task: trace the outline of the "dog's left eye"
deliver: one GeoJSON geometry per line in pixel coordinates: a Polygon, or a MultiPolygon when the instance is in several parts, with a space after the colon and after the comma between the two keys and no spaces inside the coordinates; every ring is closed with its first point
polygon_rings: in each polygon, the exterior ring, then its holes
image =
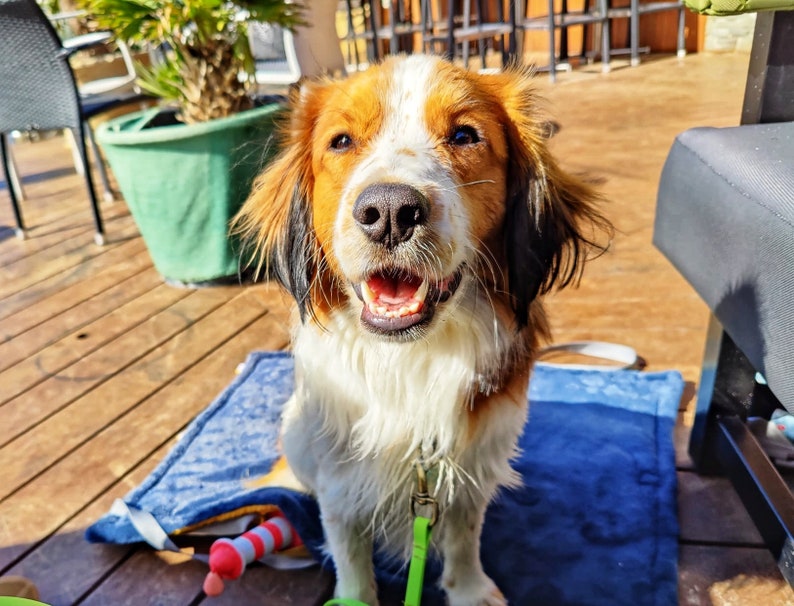
{"type": "Polygon", "coordinates": [[[337,151],[343,151],[349,149],[353,144],[353,140],[347,133],[343,133],[335,136],[332,140],[330,144],[330,148],[337,151]]]}
{"type": "Polygon", "coordinates": [[[451,145],[458,146],[465,146],[474,144],[479,142],[480,140],[478,133],[473,127],[466,125],[460,125],[453,128],[448,140],[451,145]]]}

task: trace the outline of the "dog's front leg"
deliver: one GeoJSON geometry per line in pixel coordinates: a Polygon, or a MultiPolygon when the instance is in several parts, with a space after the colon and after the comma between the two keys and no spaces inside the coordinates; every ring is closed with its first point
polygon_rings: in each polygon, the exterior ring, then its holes
{"type": "Polygon", "coordinates": [[[372,557],[373,551],[373,540],[370,533],[340,515],[332,513],[323,515],[323,526],[326,534],[327,548],[333,559],[336,569],[336,581],[335,598],[357,599],[371,606],[376,606],[378,602],[372,557]]]}
{"type": "Polygon", "coordinates": [[[441,543],[441,548],[444,561],[442,585],[446,592],[450,606],[506,606],[507,602],[492,580],[484,573],[480,560],[480,537],[484,518],[485,504],[480,505],[471,503],[462,504],[458,502],[447,511],[441,543]]]}

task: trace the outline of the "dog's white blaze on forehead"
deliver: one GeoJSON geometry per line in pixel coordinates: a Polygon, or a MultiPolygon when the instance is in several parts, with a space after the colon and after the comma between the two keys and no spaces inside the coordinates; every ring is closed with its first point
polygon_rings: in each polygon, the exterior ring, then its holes
{"type": "Polygon", "coordinates": [[[388,98],[387,113],[378,147],[380,153],[391,153],[404,157],[406,148],[415,153],[431,149],[432,141],[426,127],[425,113],[428,93],[431,89],[434,74],[437,69],[437,59],[421,56],[413,56],[396,64],[392,79],[392,87],[388,98]]]}
{"type": "Polygon", "coordinates": [[[389,77],[388,89],[383,98],[384,110],[378,134],[372,142],[369,153],[352,177],[350,184],[354,187],[378,181],[389,181],[409,183],[418,185],[417,180],[432,181],[437,175],[433,174],[432,150],[433,146],[432,138],[426,127],[425,115],[428,91],[432,88],[433,75],[437,67],[438,59],[422,56],[411,56],[392,64],[393,70],[389,77]]]}

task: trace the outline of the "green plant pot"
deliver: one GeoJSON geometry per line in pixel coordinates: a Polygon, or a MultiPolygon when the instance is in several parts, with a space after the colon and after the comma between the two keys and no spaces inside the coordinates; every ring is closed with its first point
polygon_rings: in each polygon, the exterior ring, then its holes
{"type": "Polygon", "coordinates": [[[277,150],[273,137],[275,121],[285,109],[277,103],[253,109],[230,117],[193,125],[177,124],[153,126],[160,117],[157,110],[150,110],[120,117],[101,125],[96,135],[115,176],[122,194],[139,229],[157,270],[168,282],[190,284],[206,282],[237,276],[240,264],[240,243],[228,234],[229,222],[247,197],[254,177],[277,150]]]}

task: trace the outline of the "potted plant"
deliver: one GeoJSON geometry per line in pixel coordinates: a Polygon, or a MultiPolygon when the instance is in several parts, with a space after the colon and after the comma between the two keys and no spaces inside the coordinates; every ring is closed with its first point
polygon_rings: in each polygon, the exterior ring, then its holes
{"type": "Polygon", "coordinates": [[[280,102],[260,102],[254,97],[253,62],[247,34],[247,20],[261,20],[292,28],[301,23],[301,5],[283,0],[85,0],[84,5],[97,24],[131,45],[144,45],[157,50],[161,57],[150,67],[138,66],[140,88],[164,100],[161,107],[131,114],[108,122],[97,129],[97,137],[114,172],[120,188],[159,272],[171,283],[199,283],[237,276],[239,259],[237,242],[228,236],[228,222],[247,196],[253,177],[275,150],[272,138],[276,117],[284,110],[280,102]]]}

